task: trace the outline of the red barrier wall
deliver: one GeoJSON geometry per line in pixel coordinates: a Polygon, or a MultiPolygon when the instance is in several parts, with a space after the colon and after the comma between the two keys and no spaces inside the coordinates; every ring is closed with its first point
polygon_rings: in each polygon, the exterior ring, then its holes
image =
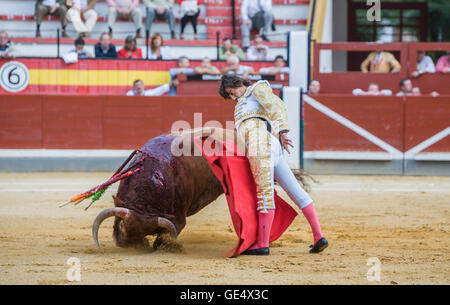
{"type": "MultiPolygon", "coordinates": [[[[194,113],[201,113],[202,121],[198,127],[211,120],[219,121],[225,128],[226,121],[233,122],[235,102],[223,100],[220,96],[158,97],[88,96],[81,98],[77,96],[13,95],[1,95],[0,100],[0,149],[34,148],[101,149],[131,149],[142,146],[148,139],[169,131],[176,120],[184,120],[194,127],[194,113]]],[[[402,152],[408,150],[450,126],[450,96],[430,97],[363,97],[344,95],[321,95],[312,97],[333,112],[338,114],[402,152]]],[[[382,149],[322,112],[305,103],[305,151],[383,151],[382,149]]],[[[450,152],[450,137],[446,137],[424,150],[435,152],[450,152]]],[[[300,122],[290,122],[292,129],[300,122]]]]}
{"type": "Polygon", "coordinates": [[[63,98],[56,96],[29,95],[31,96],[0,96],[0,148],[6,149],[23,148],[45,148],[54,149],[59,148],[82,149],[133,149],[142,145],[151,138],[171,130],[172,123],[178,120],[185,120],[194,128],[194,113],[202,113],[202,124],[210,120],[217,120],[225,127],[226,120],[233,122],[234,103],[225,101],[220,97],[215,96],[189,97],[146,97],[86,96],[81,99],[76,96],[67,96],[63,98]]]}
{"type": "MultiPolygon", "coordinates": [[[[431,97],[427,96],[415,97],[366,97],[347,95],[318,95],[312,97],[328,109],[350,121],[393,147],[401,152],[405,152],[445,129],[450,127],[450,96],[431,97]]],[[[384,151],[381,148],[328,115],[305,103],[305,151],[384,151]]],[[[446,136],[423,151],[427,152],[450,152],[450,136],[446,136]]]]}

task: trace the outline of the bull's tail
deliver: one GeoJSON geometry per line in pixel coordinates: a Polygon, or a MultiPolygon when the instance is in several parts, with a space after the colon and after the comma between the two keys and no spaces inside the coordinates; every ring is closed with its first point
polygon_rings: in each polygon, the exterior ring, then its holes
{"type": "Polygon", "coordinates": [[[106,182],[91,189],[87,191],[77,195],[73,197],[68,201],[59,205],[60,208],[71,203],[76,203],[73,205],[76,205],[88,198],[92,198],[91,203],[84,209],[86,210],[96,201],[100,199],[103,194],[111,184],[128,177],[136,173],[141,170],[145,156],[140,150],[134,150],[130,155],[117,170],[106,182]],[[127,169],[123,170],[126,165],[130,162],[137,152],[141,153],[141,157],[136,161],[131,164],[127,169]],[[135,166],[140,165],[139,168],[135,166]]]}

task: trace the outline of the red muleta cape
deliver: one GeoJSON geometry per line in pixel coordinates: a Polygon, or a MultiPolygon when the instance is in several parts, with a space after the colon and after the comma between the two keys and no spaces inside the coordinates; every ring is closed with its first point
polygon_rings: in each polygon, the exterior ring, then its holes
{"type": "MultiPolygon", "coordinates": [[[[234,152],[239,150],[234,142],[220,142],[216,140],[206,145],[209,149],[204,149],[204,139],[197,137],[194,141],[208,162],[213,172],[221,183],[226,197],[233,225],[238,237],[238,241],[236,246],[226,254],[229,257],[235,257],[247,249],[256,242],[258,226],[258,222],[256,206],[256,185],[251,172],[249,162],[246,156],[242,156],[235,154],[228,156],[224,153],[217,153],[218,151],[223,152],[226,150],[234,152]],[[221,149],[216,149],[218,145],[221,149]]],[[[275,190],[275,214],[269,238],[270,242],[279,238],[289,226],[297,215],[296,211],[278,195],[275,190]]]]}

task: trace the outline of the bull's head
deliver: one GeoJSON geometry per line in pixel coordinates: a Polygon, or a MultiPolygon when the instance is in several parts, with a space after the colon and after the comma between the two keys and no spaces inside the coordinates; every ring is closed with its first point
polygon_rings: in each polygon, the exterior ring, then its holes
{"type": "Polygon", "coordinates": [[[150,235],[168,233],[174,238],[178,237],[177,230],[174,224],[169,220],[163,217],[153,216],[144,216],[130,209],[123,207],[123,202],[118,197],[112,196],[117,206],[114,208],[108,208],[99,213],[94,222],[92,229],[93,239],[97,246],[100,247],[98,240],[98,231],[101,223],[106,219],[113,216],[118,217],[115,222],[113,236],[117,246],[124,247],[134,246],[142,244],[145,236],[150,235]]]}

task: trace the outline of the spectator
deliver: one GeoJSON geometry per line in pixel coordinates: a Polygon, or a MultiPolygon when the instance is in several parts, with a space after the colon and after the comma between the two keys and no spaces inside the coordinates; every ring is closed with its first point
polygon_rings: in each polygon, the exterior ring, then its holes
{"type": "Polygon", "coordinates": [[[261,68],[259,71],[260,74],[267,75],[275,75],[280,73],[284,73],[288,74],[289,72],[289,67],[285,66],[286,64],[284,59],[283,56],[279,55],[275,58],[274,62],[274,66],[270,67],[261,68]]]}
{"type": "Polygon", "coordinates": [[[169,92],[170,86],[168,83],[157,87],[152,89],[145,90],[144,84],[142,80],[138,79],[133,82],[133,89],[127,92],[126,96],[160,96],[168,92],[169,92]]]}
{"type": "Polygon", "coordinates": [[[136,37],[130,35],[126,37],[125,41],[125,45],[118,53],[118,58],[138,59],[142,58],[142,52],[141,48],[137,48],[137,44],[136,37]]]}
{"type": "Polygon", "coordinates": [[[194,39],[196,40],[198,39],[197,28],[197,19],[200,13],[199,5],[201,4],[200,0],[178,0],[179,6],[180,4],[181,16],[182,16],[181,21],[181,26],[180,39],[183,40],[184,38],[184,30],[187,23],[189,21],[191,22],[193,27],[194,33],[194,39]]]}
{"type": "Polygon", "coordinates": [[[85,41],[80,37],[75,40],[74,45],[75,45],[75,49],[73,49],[63,56],[63,60],[68,64],[77,62],[79,58],[80,59],[93,58],[92,54],[85,50],[85,41]]]}
{"type": "Polygon", "coordinates": [[[41,36],[40,30],[40,26],[44,17],[48,15],[57,16],[60,18],[61,25],[62,29],[62,37],[68,37],[66,30],[67,21],[66,17],[67,9],[65,5],[65,0],[37,0],[35,5],[36,25],[37,23],[36,32],[36,38],[40,38],[41,36]]]}
{"type": "Polygon", "coordinates": [[[100,39],[98,43],[94,46],[95,52],[95,57],[98,58],[116,58],[118,57],[117,53],[116,48],[113,44],[110,43],[110,37],[108,33],[105,32],[100,35],[100,39]]]}
{"type": "Polygon", "coordinates": [[[245,51],[250,45],[250,30],[254,29],[260,32],[260,29],[263,28],[262,37],[265,41],[269,41],[267,37],[268,32],[274,18],[272,11],[272,0],[243,0],[241,7],[241,20],[242,44],[245,51]]]}
{"type": "Polygon", "coordinates": [[[419,96],[421,95],[421,91],[419,87],[413,87],[411,93],[412,96],[419,96]]]}
{"type": "Polygon", "coordinates": [[[146,29],[150,34],[152,24],[155,18],[168,20],[169,24],[169,28],[171,33],[171,39],[176,39],[175,34],[175,17],[172,8],[174,4],[174,0],[144,0],[144,4],[146,8],[146,29]]]}
{"type": "Polygon", "coordinates": [[[245,60],[245,54],[242,49],[237,46],[232,44],[232,39],[230,38],[223,38],[223,43],[221,47],[219,47],[219,56],[218,60],[225,60],[231,55],[236,55],[241,60],[245,60]]]}
{"type": "Polygon", "coordinates": [[[172,68],[169,70],[169,74],[171,78],[172,85],[168,94],[169,95],[176,95],[176,87],[179,83],[177,76],[181,74],[190,75],[192,75],[196,72],[191,68],[190,67],[190,63],[189,59],[185,56],[181,56],[178,60],[178,67],[176,68],[172,68]]]}
{"type": "Polygon", "coordinates": [[[139,0],[106,0],[109,7],[108,10],[108,22],[109,32],[112,39],[112,28],[116,21],[117,17],[122,18],[132,19],[134,23],[136,30],[136,38],[142,38],[142,35],[140,33],[142,26],[142,13],[138,6],[139,4],[139,0]]]}
{"type": "Polygon", "coordinates": [[[17,49],[11,41],[9,40],[8,35],[6,31],[0,31],[0,58],[8,59],[17,57],[18,54],[17,49]]]}
{"type": "Polygon", "coordinates": [[[148,59],[167,60],[168,60],[172,59],[169,47],[165,46],[164,45],[164,41],[162,36],[158,33],[154,33],[152,37],[151,38],[151,44],[149,50],[148,59]]]}
{"type": "Polygon", "coordinates": [[[307,92],[308,95],[315,95],[319,94],[320,90],[320,82],[316,79],[312,79],[309,86],[309,90],[307,92]]]}
{"type": "Polygon", "coordinates": [[[435,73],[435,67],[433,61],[430,56],[426,56],[424,51],[418,51],[417,54],[417,70],[412,72],[411,76],[413,77],[417,77],[425,73],[435,73]]]}
{"type": "Polygon", "coordinates": [[[407,78],[405,78],[400,81],[400,85],[401,91],[396,94],[396,96],[408,96],[412,95],[412,88],[413,88],[411,80],[407,78]]]}
{"type": "Polygon", "coordinates": [[[361,71],[365,73],[369,72],[376,73],[374,72],[381,73],[399,73],[401,69],[401,64],[397,61],[392,53],[386,52],[376,51],[378,52],[371,52],[367,58],[363,62],[361,65],[361,71]]]}
{"type": "Polygon", "coordinates": [[[243,78],[243,79],[247,79],[249,74],[253,73],[254,72],[252,67],[243,65],[240,65],[239,59],[236,55],[232,55],[227,58],[227,62],[228,66],[222,69],[222,74],[235,74],[243,78]]]}
{"type": "Polygon", "coordinates": [[[450,51],[447,51],[446,55],[444,55],[438,59],[436,66],[436,72],[445,73],[450,73],[450,51]]]}
{"type": "MultiPolygon", "coordinates": [[[[420,88],[416,86],[417,87],[413,87],[411,93],[412,96],[421,96],[422,94],[420,88]]],[[[435,97],[439,96],[439,93],[435,91],[434,91],[429,94],[433,97],[435,97]]]]}
{"type": "Polygon", "coordinates": [[[195,68],[195,74],[205,74],[216,75],[221,74],[217,67],[211,65],[211,59],[207,57],[204,57],[201,63],[201,65],[195,68]]]}
{"type": "Polygon", "coordinates": [[[75,29],[80,37],[89,37],[97,21],[98,15],[94,8],[97,0],[71,0],[71,6],[67,12],[67,19],[72,22],[75,29]],[[85,21],[84,23],[81,19],[81,14],[85,21]]]}
{"type": "Polygon", "coordinates": [[[352,93],[354,95],[361,95],[376,96],[383,95],[387,96],[392,95],[392,91],[390,90],[384,89],[380,91],[379,86],[378,84],[374,83],[370,83],[368,87],[368,88],[367,92],[363,91],[363,90],[358,88],[353,90],[352,93]]]}
{"type": "Polygon", "coordinates": [[[247,53],[247,58],[248,60],[261,61],[265,61],[269,60],[269,47],[265,45],[262,36],[258,34],[258,35],[255,36],[254,41],[254,45],[248,48],[247,53]]]}

